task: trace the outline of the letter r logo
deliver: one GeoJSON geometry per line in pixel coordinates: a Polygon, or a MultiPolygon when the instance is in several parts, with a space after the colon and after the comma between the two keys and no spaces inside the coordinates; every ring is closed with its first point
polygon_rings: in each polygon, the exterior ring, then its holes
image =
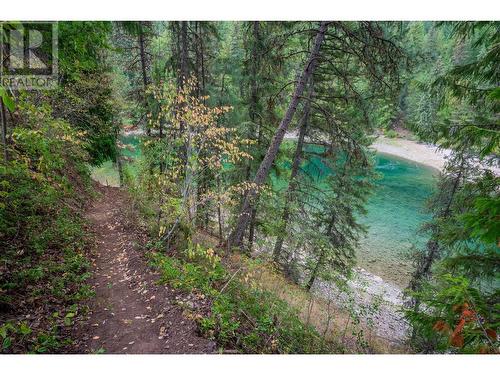
{"type": "Polygon", "coordinates": [[[15,89],[19,88],[32,89],[49,89],[55,87],[58,81],[58,28],[57,22],[0,22],[0,79],[5,85],[15,89]]]}

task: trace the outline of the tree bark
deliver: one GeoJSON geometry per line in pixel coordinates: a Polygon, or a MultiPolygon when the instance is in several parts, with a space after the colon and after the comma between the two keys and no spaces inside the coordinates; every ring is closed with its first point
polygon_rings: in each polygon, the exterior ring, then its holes
{"type": "Polygon", "coordinates": [[[323,262],[324,255],[326,250],[324,249],[322,249],[318,261],[315,266],[312,273],[306,286],[306,289],[309,291],[312,287],[313,284],[317,277],[319,271],[323,262]]]}
{"type": "MultiPolygon", "coordinates": [[[[188,75],[188,38],[187,21],[182,21],[180,28],[180,73],[179,88],[182,89],[184,88],[188,75]]],[[[188,176],[189,171],[188,160],[190,148],[190,138],[189,129],[186,129],[187,123],[186,125],[184,121],[180,121],[179,128],[180,137],[183,137],[185,132],[187,131],[185,140],[181,150],[181,158],[184,170],[183,172],[185,175],[187,180],[191,180],[188,176]]],[[[185,200],[187,201],[189,197],[189,191],[190,187],[189,186],[184,190],[187,195],[185,200]]]]}
{"type": "Polygon", "coordinates": [[[220,177],[217,177],[217,185],[218,197],[217,208],[218,224],[219,238],[221,242],[223,238],[223,231],[222,212],[221,208],[220,191],[220,177]]]}
{"type": "MultiPolygon", "coordinates": [[[[320,255],[307,284],[305,288],[309,291],[312,287],[324,262],[324,258],[326,254],[326,250],[327,251],[325,247],[323,247],[320,253],[320,255]]],[[[335,218],[332,216],[331,220],[326,231],[326,236],[330,237],[333,229],[335,218]]]]}
{"type": "Polygon", "coordinates": [[[228,240],[227,247],[230,249],[241,245],[244,233],[249,223],[252,207],[258,195],[258,188],[264,183],[268,176],[271,167],[279,150],[280,145],[296,111],[300,98],[303,94],[306,83],[314,71],[320,47],[325,37],[325,34],[328,26],[328,22],[322,21],[318,32],[316,36],[312,50],[306,64],[305,68],[301,74],[295,88],[295,90],[286,113],[277,130],[253,181],[254,185],[250,190],[245,197],[237,223],[228,240]]]}
{"type": "Polygon", "coordinates": [[[140,50],[141,66],[143,82],[144,89],[146,89],[148,84],[147,69],[147,65],[145,47],[145,43],[144,36],[143,27],[142,23],[140,23],[139,30],[139,44],[140,50]]]}
{"type": "Polygon", "coordinates": [[[187,33],[188,35],[187,28],[187,21],[182,21],[181,24],[181,87],[184,87],[184,83],[188,77],[188,46],[187,33]]]}
{"type": "Polygon", "coordinates": [[[258,90],[257,73],[259,60],[257,44],[259,43],[260,38],[259,25],[259,21],[253,21],[253,44],[252,48],[251,83],[251,93],[249,115],[250,119],[255,125],[256,121],[258,101],[258,90]]]}
{"type": "Polygon", "coordinates": [[[179,22],[173,21],[171,24],[172,38],[175,39],[175,43],[172,43],[172,55],[175,59],[175,73],[177,80],[177,91],[182,87],[181,73],[181,35],[179,22]]]}
{"type": "MultiPolygon", "coordinates": [[[[147,67],[147,61],[145,47],[145,43],[143,27],[143,23],[139,21],[139,31],[138,40],[140,52],[141,68],[143,84],[143,97],[145,109],[147,112],[148,108],[148,101],[146,96],[146,92],[148,84],[147,67]]],[[[152,135],[151,134],[151,130],[148,125],[146,131],[148,136],[152,135]]]]}
{"type": "Polygon", "coordinates": [[[256,220],[257,208],[255,204],[254,206],[251,210],[249,227],[248,246],[247,252],[251,253],[253,246],[254,239],[255,233],[255,228],[256,220]]]}
{"type": "Polygon", "coordinates": [[[119,148],[116,158],[116,165],[118,170],[119,178],[119,187],[123,187],[124,185],[123,165],[122,162],[121,151],[119,148]]]}
{"type": "MultiPolygon", "coordinates": [[[[290,208],[297,185],[297,178],[298,172],[302,158],[302,152],[309,119],[310,107],[310,101],[308,100],[305,104],[304,113],[299,130],[299,134],[297,144],[294,155],[293,160],[289,184],[286,193],[284,209],[282,217],[282,226],[278,235],[273,252],[273,258],[275,262],[279,262],[286,231],[290,215],[290,208]]],[[[310,86],[309,98],[311,98],[313,94],[313,83],[311,79],[310,86]]]]}
{"type": "MultiPolygon", "coordinates": [[[[253,21],[253,40],[252,53],[251,86],[251,92],[249,114],[250,119],[252,123],[252,137],[256,136],[255,135],[254,127],[257,119],[258,98],[258,90],[257,73],[259,60],[257,44],[260,42],[259,21],[253,21]]],[[[251,211],[249,226],[248,251],[251,252],[253,245],[255,230],[255,222],[257,211],[256,203],[251,211]]],[[[247,172],[247,179],[249,179],[251,171],[251,161],[249,161],[247,172]]],[[[260,150],[260,137],[258,134],[257,139],[257,150],[260,150]]]]}
{"type": "Polygon", "coordinates": [[[6,163],[9,159],[9,156],[7,140],[7,119],[6,115],[5,106],[3,102],[3,100],[0,96],[0,117],[2,128],[2,141],[4,149],[4,159],[6,163]]]}
{"type": "Polygon", "coordinates": [[[200,30],[200,34],[201,32],[200,38],[201,68],[201,95],[203,95],[203,103],[206,104],[206,97],[205,99],[206,91],[205,89],[206,85],[206,79],[205,74],[206,76],[205,61],[204,47],[203,38],[203,33],[201,29],[200,30]]]}

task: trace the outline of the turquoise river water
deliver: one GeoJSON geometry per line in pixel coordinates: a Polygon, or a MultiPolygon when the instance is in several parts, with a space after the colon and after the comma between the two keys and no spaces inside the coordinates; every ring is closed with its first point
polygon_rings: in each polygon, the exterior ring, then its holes
{"type": "MultiPolygon", "coordinates": [[[[376,181],[376,187],[367,204],[367,215],[358,219],[369,228],[366,237],[362,239],[361,244],[357,252],[357,262],[360,267],[400,287],[406,287],[411,271],[411,262],[408,255],[414,245],[422,246],[425,242],[425,237],[417,232],[420,227],[429,217],[424,211],[425,202],[432,192],[436,183],[436,170],[408,160],[385,154],[376,154],[376,169],[382,177],[376,181]]],[[[103,183],[118,186],[118,173],[110,161],[98,168],[93,168],[93,178],[103,183]]],[[[133,158],[139,156],[138,137],[128,136],[121,139],[122,143],[130,148],[122,152],[127,156],[133,158]]]]}
{"type": "Polygon", "coordinates": [[[408,256],[413,245],[422,246],[427,238],[418,232],[419,228],[430,217],[424,210],[426,200],[432,193],[436,185],[437,170],[408,160],[384,154],[376,154],[376,169],[381,175],[381,179],[377,180],[375,190],[368,202],[366,216],[360,218],[361,222],[369,227],[367,235],[362,241],[357,253],[358,265],[372,273],[392,282],[401,287],[406,287],[411,271],[411,261],[408,256]]]}

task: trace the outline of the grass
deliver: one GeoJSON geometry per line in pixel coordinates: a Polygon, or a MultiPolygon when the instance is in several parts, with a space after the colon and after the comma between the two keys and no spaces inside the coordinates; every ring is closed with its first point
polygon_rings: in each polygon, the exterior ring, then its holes
{"type": "Polygon", "coordinates": [[[89,276],[90,263],[85,254],[86,241],[82,221],[64,210],[55,220],[46,223],[47,229],[32,239],[36,242],[36,250],[23,255],[5,254],[2,260],[9,263],[12,272],[4,273],[0,280],[0,303],[3,307],[0,317],[0,338],[1,352],[6,353],[42,353],[58,351],[70,343],[67,330],[73,323],[75,318],[84,311],[77,304],[93,295],[93,290],[84,282],[89,276]]]}
{"type": "MultiPolygon", "coordinates": [[[[294,309],[303,323],[310,325],[321,334],[322,338],[331,344],[336,352],[357,353],[363,352],[378,353],[407,353],[409,348],[376,335],[373,328],[362,322],[355,322],[359,317],[336,300],[334,295],[330,304],[327,299],[313,294],[285,277],[282,272],[278,271],[269,260],[264,258],[250,259],[244,255],[235,253],[225,260],[225,264],[232,270],[242,267],[242,277],[245,283],[269,292],[286,302],[290,308],[294,309]]],[[[194,241],[210,246],[216,246],[218,239],[205,232],[197,232],[194,241]]]]}
{"type": "Polygon", "coordinates": [[[398,133],[394,130],[390,129],[391,130],[385,130],[384,134],[385,134],[386,137],[391,138],[396,138],[398,137],[398,133]]]}
{"type": "Polygon", "coordinates": [[[150,264],[161,272],[161,282],[188,293],[202,294],[210,300],[209,311],[199,311],[192,314],[204,335],[215,340],[222,350],[234,350],[244,353],[404,353],[406,349],[377,336],[368,325],[360,321],[360,316],[335,305],[335,301],[330,302],[324,298],[313,295],[298,285],[288,280],[265,259],[252,259],[238,252],[222,259],[211,249],[217,244],[215,240],[204,234],[197,233],[187,250],[180,253],[167,255],[157,251],[150,253],[150,264]]]}
{"type": "Polygon", "coordinates": [[[92,179],[99,182],[103,185],[108,186],[112,186],[116,187],[119,186],[119,174],[112,161],[107,161],[98,167],[91,167],[91,173],[92,179]]]}
{"type": "Polygon", "coordinates": [[[251,264],[247,277],[248,283],[255,284],[260,288],[274,294],[284,301],[292,308],[296,310],[301,321],[313,326],[322,336],[327,341],[333,343],[336,348],[342,352],[358,353],[362,352],[377,353],[397,353],[406,352],[404,348],[376,335],[372,328],[360,322],[356,322],[356,315],[339,305],[334,297],[330,304],[327,299],[314,295],[286,278],[282,273],[278,271],[266,260],[256,261],[247,259],[239,254],[233,254],[230,259],[231,264],[238,264],[242,262],[246,262],[251,264]]]}
{"type": "Polygon", "coordinates": [[[210,311],[198,315],[197,320],[200,330],[205,336],[215,339],[222,350],[234,350],[245,353],[323,353],[343,351],[323,338],[312,325],[303,322],[298,311],[274,293],[259,287],[255,284],[249,283],[249,268],[233,270],[219,258],[212,248],[192,243],[184,253],[170,256],[157,252],[151,252],[151,265],[161,272],[161,281],[186,292],[203,293],[210,301],[210,311]]]}

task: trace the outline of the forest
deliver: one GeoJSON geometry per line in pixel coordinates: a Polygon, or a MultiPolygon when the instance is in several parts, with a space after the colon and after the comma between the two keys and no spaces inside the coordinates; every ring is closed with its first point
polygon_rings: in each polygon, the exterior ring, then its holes
{"type": "Polygon", "coordinates": [[[4,76],[27,73],[18,68],[16,37],[29,24],[1,22],[2,78],[0,82],[1,157],[0,164],[0,353],[245,353],[262,354],[307,353],[448,353],[500,354],[500,278],[500,146],[500,22],[373,21],[57,21],[37,32],[41,39],[58,41],[35,50],[39,62],[58,68],[54,87],[36,89],[14,85],[4,76]]]}

